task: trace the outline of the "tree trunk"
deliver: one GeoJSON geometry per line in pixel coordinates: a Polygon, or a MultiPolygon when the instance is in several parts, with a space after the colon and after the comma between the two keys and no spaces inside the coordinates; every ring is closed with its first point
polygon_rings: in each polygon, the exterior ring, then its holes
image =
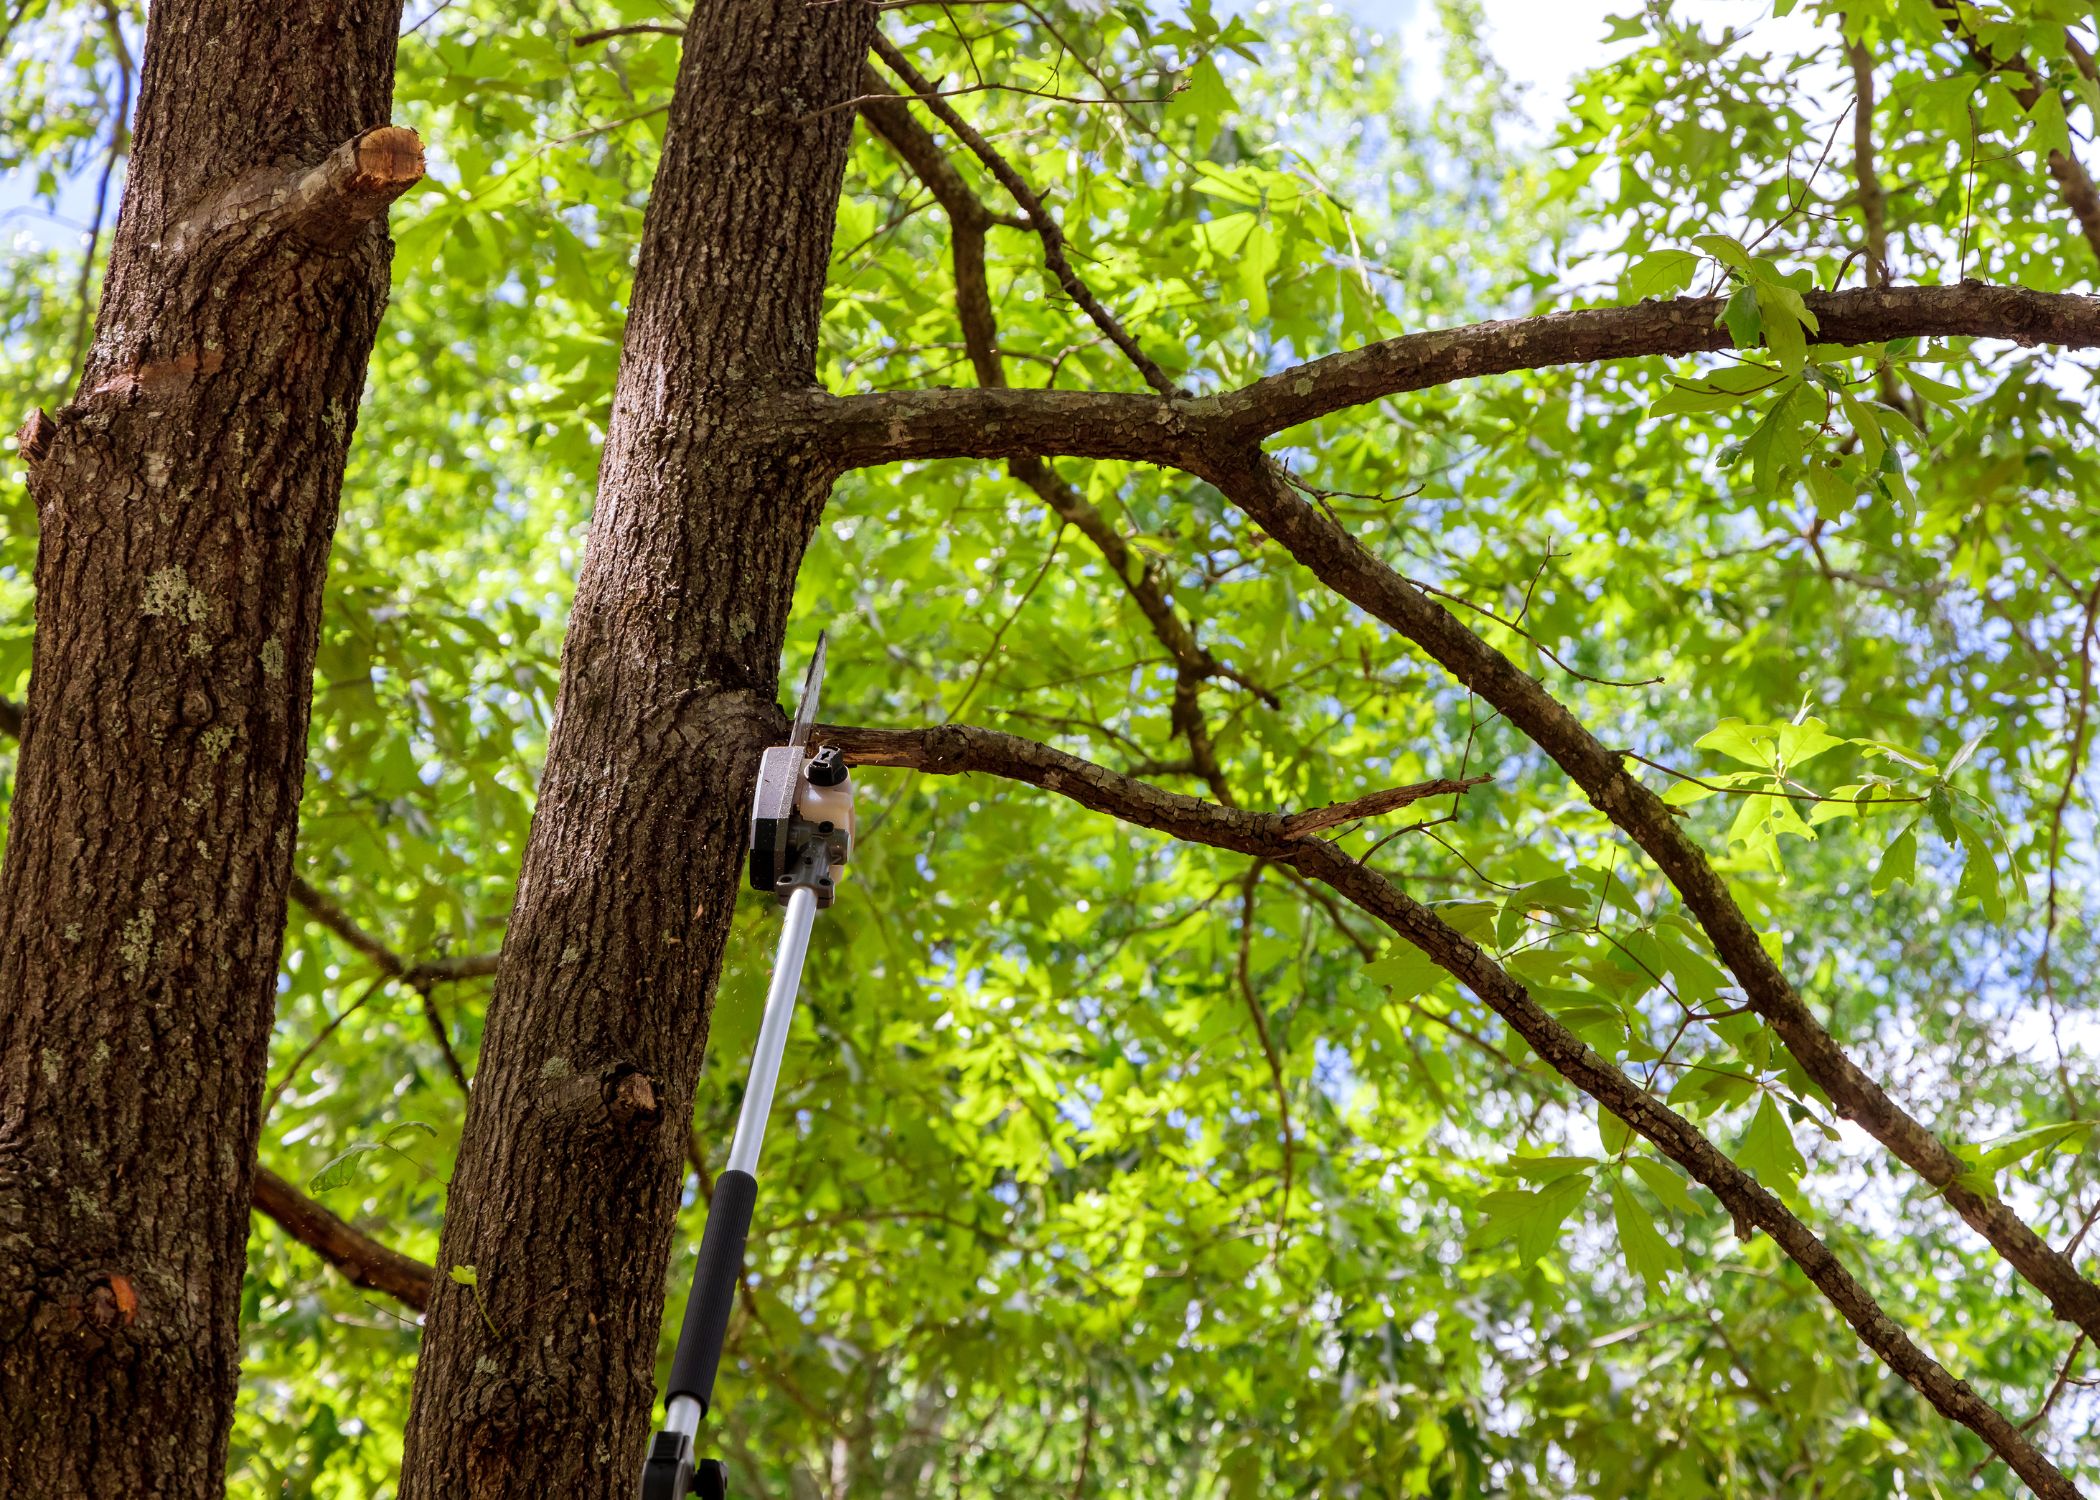
{"type": "Polygon", "coordinates": [[[836,474],[831,455],[750,425],[744,414],[772,393],[811,385],[831,236],[874,7],[781,0],[713,0],[692,15],[645,231],[593,524],[569,630],[557,718],[450,1194],[438,1269],[474,1266],[473,1290],[441,1273],[430,1308],[406,1441],[403,1499],[625,1495],[634,1483],[646,1434],[687,1121],[741,866],[757,751],[780,726],[776,679],[796,570],[836,474]]]}
{"type": "Polygon", "coordinates": [[[164,0],[151,8],[130,172],[93,345],[73,405],[32,415],[20,434],[40,523],[33,672],[0,893],[0,1495],[205,1497],[221,1493],[235,1389],[250,1184],[299,796],[320,602],[347,447],[387,284],[386,205],[422,173],[416,136],[388,125],[400,0],[164,0]]]}

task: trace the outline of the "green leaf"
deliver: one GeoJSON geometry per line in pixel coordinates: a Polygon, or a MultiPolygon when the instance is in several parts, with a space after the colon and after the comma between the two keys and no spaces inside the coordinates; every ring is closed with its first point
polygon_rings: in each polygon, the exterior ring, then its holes
{"type": "MultiPolygon", "coordinates": [[[[1757,348],[1763,340],[1764,328],[1756,291],[1746,283],[1735,290],[1724,305],[1719,321],[1726,326],[1735,348],[1745,350],[1757,348]]],[[[1792,368],[1798,370],[1801,362],[1797,359],[1792,368]]]]}
{"type": "Polygon", "coordinates": [[[1683,1269],[1681,1256],[1660,1233],[1644,1205],[1620,1182],[1614,1180],[1611,1191],[1612,1204],[1623,1256],[1628,1269],[1638,1275],[1651,1290],[1660,1290],[1671,1272],[1683,1269]]]}
{"type": "Polygon", "coordinates": [[[1804,469],[1803,478],[1820,517],[1827,521],[1837,519],[1853,502],[1857,495],[1855,487],[1834,464],[1811,463],[1804,469]]]}
{"type": "Polygon", "coordinates": [[[474,1265],[459,1264],[451,1267],[449,1273],[450,1279],[457,1284],[473,1287],[478,1287],[478,1271],[474,1265]]]}
{"type": "Polygon", "coordinates": [[[1596,1110],[1596,1120],[1603,1149],[1608,1156],[1616,1156],[1628,1149],[1636,1137],[1630,1126],[1600,1103],[1596,1110]]]}
{"type": "Polygon", "coordinates": [[[1696,748],[1713,750],[1769,772],[1774,766],[1774,745],[1770,734],[1737,718],[1728,718],[1695,742],[1696,748]]]}
{"type": "MultiPolygon", "coordinates": [[[[1784,370],[1790,373],[1798,372],[1804,367],[1808,342],[1803,325],[1783,296],[1766,282],[1760,280],[1753,283],[1759,325],[1764,342],[1784,370]]],[[[1732,317],[1729,322],[1730,332],[1738,347],[1748,347],[1748,343],[1738,330],[1738,324],[1732,317]]]]}
{"type": "Polygon", "coordinates": [[[1903,373],[1904,381],[1914,392],[1937,405],[1957,411],[1965,393],[1959,387],[1925,375],[1916,365],[1905,366],[1903,373]]]}
{"type": "Polygon", "coordinates": [[[1787,1190],[1806,1172],[1806,1162],[1794,1142],[1789,1127],[1769,1095],[1761,1097],[1756,1113],[1737,1153],[1738,1164],[1774,1190],[1787,1190]]]}
{"type": "Polygon", "coordinates": [[[1660,1161],[1641,1156],[1629,1158],[1628,1164],[1665,1206],[1687,1214],[1698,1213],[1696,1201],[1692,1198],[1684,1182],[1670,1166],[1660,1161]]]}
{"type": "Polygon", "coordinates": [[[1538,1190],[1502,1190],[1486,1194],[1480,1202],[1486,1214],[1469,1236],[1469,1243],[1483,1248],[1508,1240],[1514,1241],[1521,1263],[1529,1265],[1552,1248],[1562,1225],[1586,1197],[1593,1180],[1588,1170],[1555,1179],[1538,1190]]]}
{"type": "Polygon", "coordinates": [[[1861,464],[1868,473],[1873,472],[1880,462],[1887,446],[1877,408],[1841,389],[1840,402],[1848,420],[1859,440],[1861,464]]]}
{"type": "Polygon", "coordinates": [[[1235,264],[1239,288],[1248,303],[1249,316],[1257,322],[1266,321],[1270,314],[1269,278],[1280,257],[1280,239],[1274,227],[1264,218],[1253,227],[1242,244],[1235,264]]]}
{"type": "Polygon", "coordinates": [[[1944,784],[1932,786],[1927,795],[1927,812],[1941,838],[1950,845],[1957,843],[1960,838],[1955,825],[1952,798],[1944,784]]]}
{"type": "Polygon", "coordinates": [[[378,1142],[356,1142],[328,1162],[309,1179],[308,1188],[311,1193],[317,1194],[333,1190],[347,1185],[359,1176],[364,1158],[371,1153],[384,1149],[378,1142]]]}
{"type": "Polygon", "coordinates": [[[1167,106],[1169,119],[1188,122],[1194,130],[1199,151],[1207,151],[1225,118],[1236,110],[1236,102],[1216,64],[1208,54],[1198,57],[1188,74],[1187,84],[1167,106]]]}
{"type": "Polygon", "coordinates": [[[1789,772],[1796,770],[1829,750],[1843,745],[1846,741],[1829,733],[1821,720],[1811,717],[1805,717],[1777,728],[1776,735],[1778,758],[1783,769],[1789,772]]]}
{"type": "Polygon", "coordinates": [[[1916,878],[1917,839],[1916,835],[1917,821],[1913,820],[1894,838],[1884,851],[1871,878],[1870,889],[1873,895],[1883,895],[1895,883],[1913,884],[1916,878]]]}
{"type": "Polygon", "coordinates": [[[1395,1000],[1412,1000],[1426,993],[1444,976],[1444,972],[1425,952],[1403,939],[1395,938],[1381,957],[1365,966],[1363,971],[1366,977],[1386,987],[1395,1000]]]}
{"type": "Polygon", "coordinates": [[[2055,88],[2043,87],[2028,111],[2033,124],[2025,145],[2038,154],[2045,157],[2051,153],[2069,154],[2071,147],[2069,129],[2061,97],[2055,88]]]}
{"type": "Polygon", "coordinates": [[[1906,766],[1935,776],[1939,775],[1937,763],[1925,757],[1921,753],[1887,741],[1866,739],[1854,739],[1853,744],[1863,749],[1869,759],[1885,758],[1893,759],[1906,766]]]}
{"type": "Polygon", "coordinates": [[[1704,233],[1693,237],[1692,242],[1709,255],[1734,270],[1748,272],[1752,264],[1749,254],[1740,241],[1731,236],[1717,233],[1704,233]]]}
{"type": "Polygon", "coordinates": [[[1630,300],[1675,296],[1690,287],[1702,259],[1691,251],[1665,250],[1649,253],[1632,263],[1621,282],[1622,294],[1630,300]]]}
{"type": "Polygon", "coordinates": [[[1980,1164],[1986,1173],[1994,1174],[2036,1155],[2046,1154],[2059,1147],[2076,1143],[2074,1149],[2083,1149],[2099,1122],[2088,1120],[2077,1120],[2050,1124],[2019,1132],[2003,1138],[1982,1155],[1980,1164]]]}
{"type": "Polygon", "coordinates": [[[1499,903],[1479,901],[1450,901],[1431,903],[1431,910],[1462,936],[1477,942],[1491,933],[1500,908],[1499,903]]]}
{"type": "Polygon", "coordinates": [[[1987,917],[1992,923],[2003,923],[2007,906],[1991,841],[1982,829],[1967,818],[1956,818],[1955,825],[1958,837],[1967,854],[1959,894],[1977,897],[1987,917]]]}

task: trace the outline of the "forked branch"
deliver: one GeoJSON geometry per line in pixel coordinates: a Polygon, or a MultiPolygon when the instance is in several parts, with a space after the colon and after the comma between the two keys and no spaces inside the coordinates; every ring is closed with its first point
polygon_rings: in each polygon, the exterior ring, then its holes
{"type": "MultiPolygon", "coordinates": [[[[2068,1321],[2100,1337],[2100,1290],[2001,1201],[1963,1185],[1960,1158],[1859,1068],[1819,1022],[1767,952],[1723,882],[1667,809],[1542,685],[1362,546],[1330,516],[1304,499],[1259,445],[1262,437],[1346,405],[1473,376],[1573,362],[1729,347],[1717,298],[1560,314],[1408,336],[1318,360],[1205,401],[997,390],[998,416],[980,413],[973,437],[987,452],[1020,459],[1039,419],[1094,428],[1102,456],[1147,458],[1206,477],[1331,588],[1413,641],[1545,750],[1668,877],[1752,1002],[1835,1106],[1925,1178],[2068,1321]]],[[[1810,295],[1825,343],[1857,345],[1905,334],[1996,331],[2023,341],[2100,342],[2100,300],[1966,284],[1950,288],[1870,289],[1810,295]]],[[[893,442],[936,430],[954,392],[814,399],[836,413],[858,402],[889,406],[886,433],[893,442]]],[[[1039,232],[1055,223],[1013,168],[950,112],[944,116],[1022,205],[1039,232]]],[[[1187,675],[1177,703],[1199,762],[1206,743],[1187,707],[1187,675]]],[[[910,81],[909,65],[890,47],[884,57],[910,81]]],[[[1061,239],[1045,234],[1046,256],[1059,256],[1061,239]]],[[[1155,368],[1132,355],[1156,389],[1155,368]]],[[[1225,802],[1222,779],[1206,777],[1225,802]]]]}
{"type": "Polygon", "coordinates": [[[1325,584],[1416,644],[1547,753],[1613,823],[1633,838],[1671,883],[1751,1002],[1834,1105],[1935,1187],[1966,1222],[2047,1299],[2059,1317],[2100,1338],[2100,1290],[2001,1200],[1964,1185],[1965,1164],[1944,1142],[1905,1110],[1842,1049],[1771,957],[1725,883],[1668,807],[1539,682],[1372,554],[1317,508],[1305,502],[1260,451],[1249,448],[1236,461],[1212,467],[1206,476],[1325,584]]]}
{"type": "Polygon", "coordinates": [[[1034,741],[963,725],[900,732],[822,725],[816,738],[841,749],[856,764],[907,767],[937,774],[985,773],[1042,787],[1104,814],[1189,841],[1262,857],[1323,882],[1423,952],[1500,1016],[1545,1061],[1713,1192],[1741,1228],[1760,1227],[1795,1261],[1869,1348],[1943,1414],[1970,1428],[2040,1496],[2068,1500],[2080,1494],[2012,1422],[1913,1342],[1807,1225],[1690,1124],[1563,1027],[1493,958],[1382,874],[1353,859],[1329,841],[1290,836],[1291,815],[1224,807],[1148,785],[1034,741]]]}

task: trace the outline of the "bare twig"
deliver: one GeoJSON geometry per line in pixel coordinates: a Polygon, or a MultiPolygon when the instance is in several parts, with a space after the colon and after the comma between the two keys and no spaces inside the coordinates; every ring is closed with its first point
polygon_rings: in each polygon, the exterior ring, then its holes
{"type": "Polygon", "coordinates": [[[437,983],[494,975],[500,958],[495,953],[426,960],[412,964],[358,924],[332,897],[298,874],[293,875],[289,895],[319,924],[378,967],[385,976],[401,981],[417,991],[424,1014],[449,1071],[463,1093],[470,1092],[470,1079],[450,1040],[449,1029],[431,991],[437,983]]]}
{"type": "Polygon", "coordinates": [[[267,1120],[273,1112],[278,1101],[313,1055],[349,1017],[361,1009],[387,980],[387,975],[374,975],[355,998],[338,1011],[291,1061],[266,1097],[261,1116],[267,1120]]]}
{"type": "Polygon", "coordinates": [[[76,375],[83,367],[92,312],[90,293],[113,174],[130,142],[130,112],[134,67],[114,0],[104,0],[103,11],[107,30],[118,60],[118,104],[110,125],[110,141],[97,184],[91,218],[76,289],[76,312],[70,371],[76,375]]]}
{"type": "Polygon", "coordinates": [[[659,35],[671,37],[683,37],[686,29],[681,23],[639,22],[578,33],[569,38],[572,46],[587,47],[614,39],[637,35],[659,35]]]}
{"type": "Polygon", "coordinates": [[[1242,911],[1235,969],[1237,986],[1248,1011],[1269,1071],[1277,1102],[1281,1155],[1280,1201],[1274,1231],[1273,1253],[1280,1253],[1288,1236],[1288,1216],[1294,1177],[1295,1145],[1285,1076],[1264,1008],[1251,980],[1250,955],[1255,926],[1257,889],[1266,862],[1258,859],[1251,864],[1242,883],[1242,911]]]}
{"type": "Polygon", "coordinates": [[[2093,655],[2096,627],[2100,627],[2100,578],[2096,578],[2084,601],[2082,624],[2078,636],[2079,684],[2063,783],[2051,811],[2044,932],[2038,964],[2051,1014],[2052,1033],[2056,1046],[2059,1080],[2071,1119],[2083,1117],[2083,1107],[2071,1078],[2060,1035],[2060,1004],[2054,973],[2054,941],[2059,924],[2061,844],[2065,818],[2084,765],[2093,692],[2093,655]]]}

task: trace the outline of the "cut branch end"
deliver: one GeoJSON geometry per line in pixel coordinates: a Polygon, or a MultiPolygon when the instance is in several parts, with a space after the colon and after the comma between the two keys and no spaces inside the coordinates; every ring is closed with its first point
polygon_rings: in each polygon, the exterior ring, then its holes
{"type": "Polygon", "coordinates": [[[384,214],[391,203],[425,176],[423,143],[413,130],[388,124],[368,130],[339,147],[295,183],[288,215],[292,228],[323,245],[342,246],[363,226],[384,214]]]}

